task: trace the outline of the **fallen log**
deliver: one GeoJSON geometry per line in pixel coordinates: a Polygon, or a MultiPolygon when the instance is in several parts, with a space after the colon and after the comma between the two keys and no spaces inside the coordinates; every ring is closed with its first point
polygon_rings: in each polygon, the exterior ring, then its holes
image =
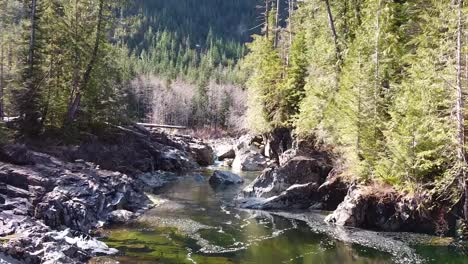
{"type": "Polygon", "coordinates": [[[184,130],[189,128],[184,126],[166,125],[157,124],[147,123],[137,123],[137,125],[138,125],[151,128],[162,128],[179,129],[184,130]]]}

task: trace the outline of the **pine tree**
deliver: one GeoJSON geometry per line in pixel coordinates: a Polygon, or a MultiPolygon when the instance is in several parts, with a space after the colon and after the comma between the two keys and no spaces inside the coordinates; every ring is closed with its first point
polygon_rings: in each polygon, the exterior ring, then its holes
{"type": "Polygon", "coordinates": [[[281,125],[283,118],[280,106],[281,96],[280,88],[283,72],[283,64],[276,49],[274,49],[272,41],[264,37],[257,36],[253,43],[249,44],[250,54],[245,58],[244,69],[250,72],[250,77],[247,82],[249,90],[249,102],[250,108],[247,114],[249,125],[253,130],[260,132],[267,132],[273,127],[281,125]]]}
{"type": "Polygon", "coordinates": [[[287,70],[287,75],[282,93],[282,107],[284,110],[284,118],[285,126],[290,126],[295,115],[299,113],[299,106],[304,96],[305,92],[304,88],[306,83],[308,62],[306,41],[304,32],[299,32],[294,38],[292,45],[289,51],[289,58],[287,70]]]}
{"type": "Polygon", "coordinates": [[[43,80],[47,77],[44,68],[44,56],[43,51],[46,44],[46,33],[43,29],[43,13],[46,2],[43,0],[29,0],[27,9],[29,22],[24,31],[24,40],[26,43],[22,58],[22,74],[20,84],[23,88],[18,91],[16,103],[18,111],[21,117],[21,134],[29,136],[34,136],[39,134],[42,128],[41,113],[41,102],[43,102],[42,93],[43,80]]]}

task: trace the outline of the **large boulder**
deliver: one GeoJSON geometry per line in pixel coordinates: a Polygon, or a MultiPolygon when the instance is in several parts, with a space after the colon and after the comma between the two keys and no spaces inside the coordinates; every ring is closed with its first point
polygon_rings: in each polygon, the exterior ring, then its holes
{"type": "Polygon", "coordinates": [[[24,145],[12,144],[10,145],[5,145],[0,148],[0,161],[6,162],[18,165],[31,165],[35,163],[32,160],[28,150],[24,145]]]}
{"type": "Polygon", "coordinates": [[[249,134],[246,134],[239,138],[236,143],[234,149],[235,153],[235,157],[232,166],[233,170],[238,172],[243,171],[260,171],[264,169],[268,166],[268,160],[262,153],[262,148],[264,148],[262,144],[262,138],[260,137],[249,134]]]}
{"type": "MultiPolygon", "coordinates": [[[[303,209],[312,207],[318,209],[328,208],[329,194],[329,190],[324,185],[327,181],[327,177],[331,171],[331,167],[326,158],[320,157],[295,156],[294,158],[290,158],[283,166],[265,169],[261,175],[245,188],[239,198],[240,206],[245,208],[266,209],[277,209],[294,208],[303,209]]],[[[336,193],[337,197],[341,194],[336,193]]]]}
{"type": "Polygon", "coordinates": [[[348,193],[344,200],[335,211],[326,217],[325,221],[331,224],[337,225],[396,232],[414,232],[444,235],[456,224],[449,211],[444,206],[433,206],[434,204],[429,196],[424,194],[419,197],[404,195],[396,191],[389,187],[381,186],[364,186],[358,185],[350,188],[348,193]]]}
{"type": "Polygon", "coordinates": [[[231,172],[225,171],[223,171],[215,170],[209,180],[209,184],[217,186],[218,185],[225,185],[240,184],[244,182],[244,179],[238,175],[231,172]]]}
{"type": "Polygon", "coordinates": [[[226,159],[234,159],[236,155],[234,148],[232,145],[220,145],[216,147],[215,152],[216,152],[215,154],[218,160],[223,161],[226,159]]]}
{"type": "Polygon", "coordinates": [[[213,165],[214,163],[214,152],[212,148],[209,145],[198,142],[199,143],[190,143],[189,146],[189,150],[192,155],[197,163],[202,166],[206,166],[213,165]]]}
{"type": "Polygon", "coordinates": [[[278,195],[293,185],[299,185],[313,183],[319,186],[324,182],[331,169],[330,165],[325,163],[321,160],[310,157],[298,156],[290,160],[283,167],[268,168],[256,179],[248,186],[243,191],[244,196],[249,197],[260,197],[267,198],[278,195]]]}
{"type": "Polygon", "coordinates": [[[112,224],[121,224],[129,222],[134,216],[134,213],[127,210],[121,209],[120,210],[116,210],[111,212],[108,216],[108,222],[112,224]]]}
{"type": "Polygon", "coordinates": [[[234,149],[236,153],[240,151],[244,151],[250,148],[254,142],[258,141],[257,137],[251,134],[245,134],[239,138],[235,144],[234,149]]]}
{"type": "Polygon", "coordinates": [[[233,170],[238,172],[243,171],[260,171],[264,169],[268,166],[268,162],[267,158],[262,155],[258,152],[250,150],[246,150],[248,151],[240,151],[237,153],[232,165],[233,170]]]}
{"type": "Polygon", "coordinates": [[[168,182],[167,178],[171,178],[176,176],[173,173],[160,171],[155,171],[157,172],[147,173],[141,174],[137,176],[135,180],[134,185],[137,189],[147,192],[153,193],[155,192],[162,187],[168,182]]]}
{"type": "Polygon", "coordinates": [[[151,202],[138,187],[135,180],[123,173],[97,169],[96,165],[88,162],[72,163],[65,162],[46,154],[29,151],[29,159],[34,161],[34,165],[27,165],[21,166],[0,162],[0,196],[6,201],[2,209],[14,212],[18,210],[14,202],[21,198],[26,199],[29,203],[27,210],[32,212],[35,217],[42,220],[49,226],[54,228],[64,226],[83,232],[87,232],[98,225],[100,221],[105,220],[108,214],[115,210],[124,209],[134,212],[150,206],[151,202]]]}

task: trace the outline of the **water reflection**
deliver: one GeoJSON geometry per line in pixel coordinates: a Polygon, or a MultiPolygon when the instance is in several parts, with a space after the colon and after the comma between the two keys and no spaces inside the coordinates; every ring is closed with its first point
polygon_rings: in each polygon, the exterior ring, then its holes
{"type": "MultiPolygon", "coordinates": [[[[133,223],[107,230],[108,236],[104,241],[122,252],[119,256],[92,259],[91,263],[151,263],[201,263],[205,264],[248,263],[272,264],[289,263],[305,264],[334,263],[378,264],[385,263],[466,263],[464,255],[454,254],[445,247],[410,247],[407,242],[388,234],[356,229],[337,228],[324,224],[323,215],[315,213],[300,213],[268,212],[238,209],[234,207],[234,199],[241,187],[233,187],[214,190],[206,181],[211,173],[209,170],[184,177],[167,185],[158,197],[158,206],[150,211],[133,223]]],[[[243,175],[246,180],[245,186],[256,177],[258,173],[247,173],[243,175]]],[[[412,235],[403,235],[416,240],[424,236],[412,235]]]]}

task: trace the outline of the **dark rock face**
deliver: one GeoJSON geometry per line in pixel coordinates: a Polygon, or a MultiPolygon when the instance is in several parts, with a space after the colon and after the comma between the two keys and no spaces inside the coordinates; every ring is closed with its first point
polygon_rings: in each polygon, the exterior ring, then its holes
{"type": "Polygon", "coordinates": [[[209,146],[205,144],[197,143],[190,143],[189,146],[189,150],[192,155],[199,165],[204,166],[208,166],[214,164],[214,153],[213,149],[209,146]]]}
{"type": "Polygon", "coordinates": [[[19,165],[31,165],[34,163],[28,155],[28,151],[26,147],[22,145],[7,145],[0,148],[0,160],[14,164],[19,165]]]}
{"type": "MultiPolygon", "coordinates": [[[[327,203],[333,199],[330,199],[330,192],[324,183],[328,183],[326,180],[331,168],[328,162],[324,159],[320,157],[295,156],[287,161],[283,166],[265,169],[260,176],[244,189],[240,199],[240,206],[245,208],[266,209],[281,209],[290,208],[305,209],[311,207],[318,209],[323,209],[333,205],[327,203]]],[[[334,193],[333,196],[339,196],[339,193],[334,193]]]]}
{"type": "Polygon", "coordinates": [[[262,197],[267,198],[278,195],[291,186],[296,184],[298,185],[310,183],[321,184],[321,180],[325,179],[330,169],[322,164],[317,160],[312,158],[302,156],[298,156],[287,162],[283,167],[271,168],[266,169],[254,182],[243,191],[244,195],[248,197],[262,197]]]}
{"type": "Polygon", "coordinates": [[[188,156],[192,159],[195,160],[198,165],[205,166],[214,164],[215,156],[213,148],[208,144],[201,140],[190,136],[175,135],[173,136],[167,136],[167,139],[164,140],[165,143],[189,154],[188,156]]]}
{"type": "Polygon", "coordinates": [[[243,178],[231,172],[225,171],[220,171],[216,170],[210,178],[209,181],[210,184],[215,186],[220,185],[225,185],[240,184],[244,182],[243,178]]]}
{"type": "Polygon", "coordinates": [[[288,150],[292,148],[293,140],[290,129],[284,128],[276,128],[270,133],[264,137],[265,145],[265,155],[270,158],[274,160],[278,160],[281,155],[288,150]]]}
{"type": "Polygon", "coordinates": [[[134,127],[128,127],[112,128],[111,131],[98,136],[91,136],[74,149],[59,150],[58,153],[50,153],[59,156],[63,156],[72,162],[76,160],[83,160],[92,162],[104,169],[117,171],[131,175],[136,175],[146,172],[151,172],[156,170],[173,171],[187,171],[198,167],[197,161],[204,164],[209,162],[210,159],[206,153],[210,151],[210,147],[200,142],[195,142],[195,139],[188,137],[170,137],[162,132],[150,131],[138,126],[134,127]],[[189,148],[192,144],[193,149],[189,148]]]}
{"type": "Polygon", "coordinates": [[[339,205],[337,209],[325,219],[326,222],[341,226],[347,226],[386,231],[411,232],[434,234],[445,234],[450,228],[453,222],[447,211],[442,208],[427,210],[420,207],[421,203],[420,199],[431,199],[421,197],[418,199],[414,197],[405,197],[393,190],[388,190],[384,192],[377,192],[368,186],[353,186],[349,191],[343,202],[339,205]]]}
{"type": "MultiPolygon", "coordinates": [[[[12,236],[8,241],[0,245],[0,251],[15,258],[28,263],[83,263],[90,257],[101,254],[116,253],[104,244],[92,238],[87,235],[91,230],[102,225],[107,222],[116,222],[127,221],[152,206],[151,202],[144,194],[141,185],[150,186],[158,180],[150,181],[150,176],[135,179],[121,173],[98,169],[93,163],[81,161],[76,163],[68,163],[46,154],[25,150],[21,155],[15,154],[15,158],[19,160],[28,160],[30,165],[21,166],[0,161],[0,236],[12,236]]],[[[3,155],[2,160],[10,160],[3,155]]],[[[152,177],[160,177],[157,173],[152,177]]]]}
{"type": "Polygon", "coordinates": [[[233,147],[229,145],[228,145],[220,147],[216,151],[216,155],[218,159],[218,160],[222,161],[226,159],[234,159],[236,155],[233,147]]]}

